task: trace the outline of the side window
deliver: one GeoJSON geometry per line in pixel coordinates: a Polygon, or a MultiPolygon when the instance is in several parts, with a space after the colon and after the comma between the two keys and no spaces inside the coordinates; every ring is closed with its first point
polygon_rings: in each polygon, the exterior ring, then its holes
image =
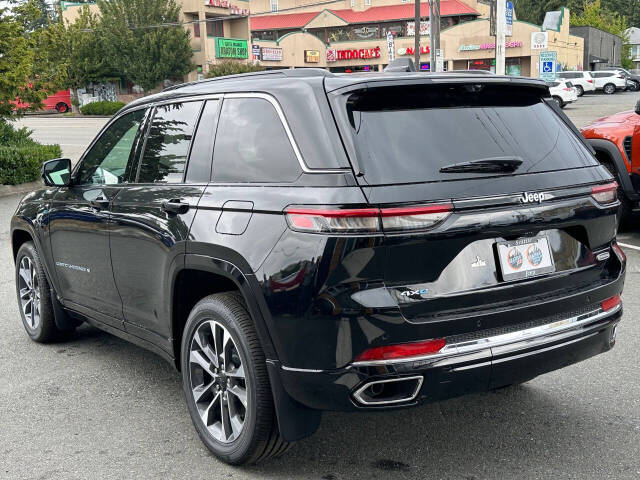
{"type": "Polygon", "coordinates": [[[219,105],[219,100],[208,100],[202,112],[193,141],[193,145],[190,153],[185,181],[191,183],[206,183],[210,182],[211,170],[212,153],[216,127],[217,113],[219,105]]]}
{"type": "Polygon", "coordinates": [[[141,109],[124,115],[111,124],[108,128],[100,137],[85,156],[76,176],[76,184],[111,184],[126,183],[130,177],[131,171],[135,162],[135,154],[134,143],[147,110],[141,109]]]}
{"type": "Polygon", "coordinates": [[[181,182],[190,147],[191,141],[203,102],[197,101],[156,106],[148,132],[139,170],[137,183],[172,183],[181,182]]]}
{"type": "Polygon", "coordinates": [[[250,182],[259,183],[292,182],[298,178],[302,172],[293,148],[275,108],[269,101],[261,98],[228,98],[223,101],[215,142],[213,160],[213,181],[220,183],[243,183],[250,182]]]}

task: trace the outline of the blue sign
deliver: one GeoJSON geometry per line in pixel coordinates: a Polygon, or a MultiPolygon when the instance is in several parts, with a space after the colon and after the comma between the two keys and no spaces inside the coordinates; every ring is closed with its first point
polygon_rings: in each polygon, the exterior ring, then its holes
{"type": "Polygon", "coordinates": [[[546,81],[551,81],[555,80],[557,69],[557,52],[553,51],[541,51],[539,58],[539,78],[540,78],[546,81]]]}
{"type": "Polygon", "coordinates": [[[506,21],[505,36],[513,36],[513,24],[514,6],[512,1],[506,1],[506,21]]]}

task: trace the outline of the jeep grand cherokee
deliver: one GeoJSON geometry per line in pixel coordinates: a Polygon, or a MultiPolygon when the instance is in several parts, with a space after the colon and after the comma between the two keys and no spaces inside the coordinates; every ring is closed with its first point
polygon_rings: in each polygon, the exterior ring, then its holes
{"type": "Polygon", "coordinates": [[[26,333],[35,341],[48,342],[68,334],[83,321],[158,353],[181,371],[187,404],[197,432],[208,448],[226,462],[240,465],[283,453],[292,442],[315,432],[323,410],[366,411],[405,407],[517,383],[611,349],[619,319],[626,258],[615,242],[617,201],[615,181],[551,100],[545,83],[532,79],[464,74],[379,73],[347,76],[305,69],[230,77],[184,85],[130,103],[105,126],[73,170],[67,158],[43,164],[44,189],[26,195],[11,222],[18,302],[26,333]]]}

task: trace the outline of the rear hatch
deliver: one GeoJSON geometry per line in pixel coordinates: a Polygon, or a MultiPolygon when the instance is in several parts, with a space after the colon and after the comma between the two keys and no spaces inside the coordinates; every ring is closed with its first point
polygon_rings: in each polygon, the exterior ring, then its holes
{"type": "Polygon", "coordinates": [[[409,322],[438,324],[439,334],[454,335],[479,329],[529,321],[540,316],[534,307],[519,316],[493,314],[581,293],[616,278],[621,264],[606,254],[615,235],[617,203],[609,174],[600,166],[582,140],[544,98],[549,93],[538,83],[484,82],[477,78],[442,82],[352,85],[328,94],[358,181],[370,205],[381,209],[386,259],[383,276],[386,288],[409,322]],[[404,208],[417,214],[398,223],[385,222],[384,211],[399,212],[404,208]],[[479,320],[488,314],[492,319],[484,324],[479,320]]]}

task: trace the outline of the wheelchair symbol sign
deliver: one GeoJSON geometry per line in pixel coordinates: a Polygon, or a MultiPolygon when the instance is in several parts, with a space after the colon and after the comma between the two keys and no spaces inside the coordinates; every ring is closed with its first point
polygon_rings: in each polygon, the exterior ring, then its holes
{"type": "Polygon", "coordinates": [[[543,63],[543,67],[542,69],[543,73],[553,73],[553,62],[549,61],[544,61],[546,62],[541,62],[543,63]]]}

